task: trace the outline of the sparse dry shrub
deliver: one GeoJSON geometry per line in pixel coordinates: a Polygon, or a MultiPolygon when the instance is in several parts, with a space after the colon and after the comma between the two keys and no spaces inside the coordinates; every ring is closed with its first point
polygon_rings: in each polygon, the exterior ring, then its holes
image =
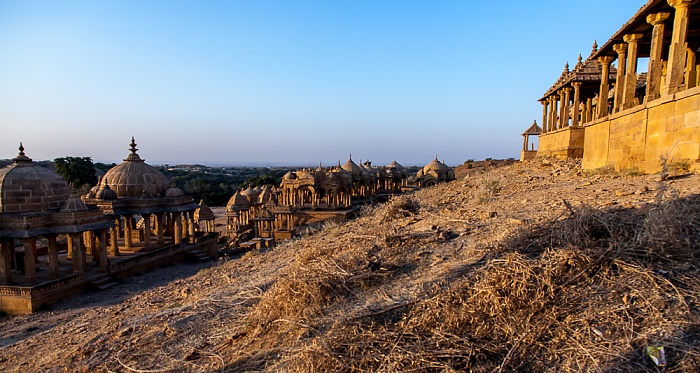
{"type": "Polygon", "coordinates": [[[668,162],[666,166],[667,171],[669,175],[675,176],[687,174],[691,171],[692,165],[691,161],[688,159],[679,159],[679,160],[668,162]]]}
{"type": "Polygon", "coordinates": [[[501,175],[485,174],[478,183],[475,190],[474,195],[476,199],[477,203],[483,203],[488,201],[498,195],[502,190],[505,186],[505,181],[501,175]]]}
{"type": "Polygon", "coordinates": [[[606,165],[595,169],[589,170],[584,171],[584,174],[588,176],[612,176],[617,175],[617,173],[614,168],[613,165],[606,165]]]}
{"type": "Polygon", "coordinates": [[[392,220],[392,219],[403,218],[415,214],[419,211],[420,207],[419,201],[415,198],[409,195],[393,196],[383,207],[385,219],[392,220]]]}
{"type": "MultiPolygon", "coordinates": [[[[671,189],[665,184],[661,185],[656,197],[656,202],[647,212],[637,236],[637,244],[651,252],[654,252],[662,256],[681,254],[678,249],[685,247],[689,248],[697,245],[698,235],[700,231],[700,219],[698,201],[694,199],[679,199],[676,191],[671,189]]],[[[688,254],[693,254],[692,251],[681,250],[688,254]]]]}

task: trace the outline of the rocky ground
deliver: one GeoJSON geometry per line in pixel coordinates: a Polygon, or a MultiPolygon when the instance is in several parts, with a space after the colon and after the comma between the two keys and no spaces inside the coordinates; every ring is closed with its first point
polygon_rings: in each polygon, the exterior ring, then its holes
{"type": "MultiPolygon", "coordinates": [[[[670,372],[697,368],[698,343],[687,326],[698,326],[695,293],[684,293],[685,278],[669,278],[698,272],[693,253],[664,269],[645,269],[643,265],[609,257],[614,246],[631,246],[618,236],[616,219],[627,214],[647,216],[629,226],[635,243],[663,236],[664,228],[651,232],[645,223],[665,200],[693,201],[700,191],[700,176],[679,172],[668,177],[616,173],[606,169],[584,174],[576,161],[541,161],[526,163],[490,161],[464,165],[457,169],[458,180],[393,200],[383,206],[364,209],[362,217],[344,224],[328,224],[320,233],[261,252],[253,252],[209,265],[183,264],[159,269],[131,279],[111,289],[71,298],[34,315],[0,317],[0,370],[11,372],[116,372],[323,371],[511,371],[657,371],[640,347],[654,339],[668,344],[670,372]],[[534,269],[522,291],[526,298],[547,299],[549,310],[571,303],[591,304],[564,317],[526,303],[508,309],[515,315],[530,309],[521,320],[507,320],[507,296],[485,309],[458,308],[477,299],[490,300],[493,294],[518,289],[519,278],[508,271],[513,267],[534,269]],[[620,292],[605,281],[637,267],[642,275],[624,281],[653,278],[661,298],[649,308],[630,309],[634,295],[620,292]],[[601,236],[609,250],[582,259],[562,242],[571,221],[587,229],[590,219],[612,233],[591,233],[580,245],[597,245],[601,236]],[[573,322],[574,316],[598,309],[613,314],[623,308],[637,324],[594,326],[590,320],[573,322]],[[530,282],[546,277],[543,268],[565,256],[566,267],[587,268],[562,280],[553,277],[551,295],[530,282]],[[607,278],[586,269],[604,259],[616,265],[607,278]],[[560,294],[584,294],[598,288],[587,300],[563,301],[560,294]],[[666,333],[670,330],[684,330],[682,348],[666,333]],[[599,297],[618,291],[612,304],[597,304],[599,297]],[[661,310],[656,326],[645,324],[659,315],[644,315],[646,309],[661,310]],[[666,294],[665,280],[658,273],[668,277],[677,294],[666,294]],[[553,320],[545,326],[530,321],[532,315],[553,320]],[[482,283],[496,274],[502,277],[496,286],[482,283]],[[491,325],[493,320],[501,320],[486,334],[478,325],[491,325]],[[559,325],[558,330],[568,330],[567,337],[556,334],[550,325],[559,325]],[[548,254],[553,259],[544,264],[532,264],[548,254]],[[535,255],[528,246],[548,247],[535,255]],[[455,314],[473,316],[451,322],[455,314]],[[510,339],[488,340],[499,333],[510,339]],[[490,285],[493,292],[475,295],[490,285]],[[552,347],[553,340],[571,340],[552,347]],[[535,338],[531,330],[545,328],[535,338]],[[529,325],[525,331],[517,329],[519,324],[529,325]],[[540,356],[549,349],[551,357],[540,356]],[[585,356],[572,355],[575,349],[585,356]]],[[[689,238],[679,246],[697,247],[696,210],[687,210],[689,238]]]]}

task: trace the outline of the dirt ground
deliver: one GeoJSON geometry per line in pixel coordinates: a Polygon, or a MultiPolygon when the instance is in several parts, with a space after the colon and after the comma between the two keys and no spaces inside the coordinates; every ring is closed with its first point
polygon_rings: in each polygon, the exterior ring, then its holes
{"type": "MultiPolygon", "coordinates": [[[[528,163],[486,162],[457,168],[457,181],[416,192],[412,197],[420,206],[414,214],[395,216],[396,211],[412,210],[410,206],[398,210],[391,206],[368,208],[360,218],[343,224],[330,224],[321,232],[305,238],[284,243],[269,251],[250,252],[238,258],[207,264],[178,264],[133,277],[106,291],[90,292],[61,301],[48,310],[25,316],[0,317],[0,370],[8,372],[195,372],[244,371],[254,365],[258,371],[284,371],[286,364],[292,364],[309,333],[322,334],[339,320],[349,320],[369,314],[379,314],[429,299],[433,287],[442,287],[460,278],[489,251],[515,232],[556,221],[578,208],[604,209],[614,207],[625,209],[644,209],[658,201],[660,193],[671,194],[676,198],[700,194],[700,176],[693,174],[674,175],[663,180],[659,175],[620,174],[605,170],[583,173],[577,161],[544,161],[528,163]],[[348,273],[351,269],[329,260],[304,269],[303,261],[327,250],[354,250],[361,247],[369,253],[369,268],[375,263],[381,274],[386,264],[401,259],[406,265],[379,284],[364,284],[341,302],[305,311],[303,318],[294,318],[299,311],[290,303],[284,312],[269,319],[259,315],[267,309],[282,312],[270,305],[267,297],[300,271],[335,271],[344,278],[361,279],[365,272],[348,273]],[[259,327],[290,328],[308,321],[302,334],[281,334],[276,344],[251,339],[259,327]],[[370,256],[377,247],[382,247],[381,257],[370,256]]],[[[225,209],[214,207],[218,229],[225,229],[225,209]]],[[[387,364],[381,365],[382,371],[398,371],[387,364]]]]}

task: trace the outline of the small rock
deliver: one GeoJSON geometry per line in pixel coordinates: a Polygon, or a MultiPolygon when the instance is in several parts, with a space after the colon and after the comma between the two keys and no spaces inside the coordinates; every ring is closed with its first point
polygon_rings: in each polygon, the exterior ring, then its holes
{"type": "Polygon", "coordinates": [[[123,329],[117,333],[118,338],[119,337],[123,337],[129,334],[133,331],[133,329],[132,327],[128,327],[124,329],[123,329]]]}
{"type": "Polygon", "coordinates": [[[636,195],[640,195],[648,191],[648,187],[644,186],[643,187],[638,189],[633,193],[636,195]]]}

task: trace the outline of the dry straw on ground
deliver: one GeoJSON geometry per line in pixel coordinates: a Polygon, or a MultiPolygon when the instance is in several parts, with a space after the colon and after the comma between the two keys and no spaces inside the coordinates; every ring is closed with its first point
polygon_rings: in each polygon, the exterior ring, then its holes
{"type": "MultiPolygon", "coordinates": [[[[418,201],[409,196],[394,200],[376,211],[374,219],[380,216],[389,230],[372,230],[379,240],[358,241],[337,232],[332,244],[305,248],[252,313],[250,322],[258,327],[248,336],[260,346],[286,344],[271,367],[292,372],[333,372],[462,371],[485,372],[518,371],[551,371],[566,372],[599,371],[654,372],[658,369],[645,354],[645,345],[665,346],[670,363],[665,372],[697,371],[700,367],[698,303],[697,251],[699,247],[700,201],[696,195],[680,199],[665,187],[659,189],[656,203],[644,209],[599,209],[565,202],[564,215],[539,225],[515,230],[497,246],[452,278],[434,279],[433,287],[412,295],[409,300],[349,317],[339,310],[366,292],[401,277],[401,271],[411,271],[408,260],[419,246],[428,246],[434,234],[396,235],[397,220],[422,218],[418,201]],[[383,271],[370,269],[371,258],[382,258],[383,271]],[[399,245],[389,238],[403,236],[399,245]]],[[[271,366],[248,366],[252,370],[271,366]]]]}

